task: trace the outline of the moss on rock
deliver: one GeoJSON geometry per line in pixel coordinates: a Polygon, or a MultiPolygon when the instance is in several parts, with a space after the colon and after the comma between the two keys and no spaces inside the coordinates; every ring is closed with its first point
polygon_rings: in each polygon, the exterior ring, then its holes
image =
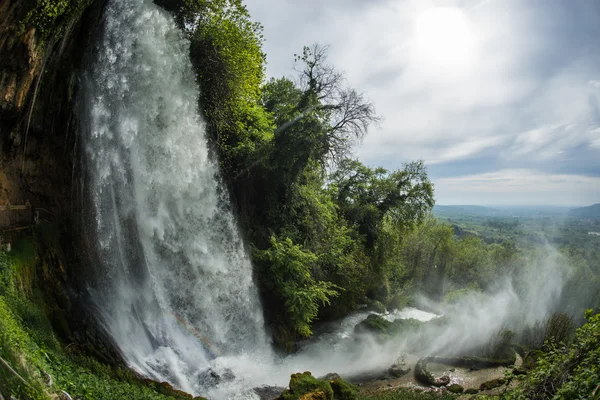
{"type": "Polygon", "coordinates": [[[358,324],[355,328],[355,332],[360,333],[366,333],[387,334],[391,331],[393,324],[379,315],[375,314],[370,314],[367,318],[358,324]]]}
{"type": "Polygon", "coordinates": [[[463,393],[464,389],[464,387],[458,384],[452,384],[447,387],[447,388],[451,393],[458,394],[463,393]]]}
{"type": "Polygon", "coordinates": [[[414,373],[415,379],[419,382],[428,385],[433,385],[435,382],[435,378],[432,373],[428,370],[427,365],[427,358],[421,358],[415,366],[414,373]]]}
{"type": "Polygon", "coordinates": [[[358,400],[358,388],[342,379],[338,374],[328,374],[322,379],[314,378],[310,372],[306,372],[293,374],[290,379],[289,389],[284,391],[279,398],[279,400],[358,400]]]}
{"type": "Polygon", "coordinates": [[[355,327],[355,333],[370,333],[378,335],[379,339],[384,340],[391,336],[395,336],[412,332],[423,326],[424,322],[419,321],[415,319],[397,319],[393,321],[389,321],[378,314],[371,314],[364,320],[355,327]]]}
{"type": "Polygon", "coordinates": [[[310,372],[306,371],[307,372],[292,374],[289,383],[289,389],[284,391],[279,398],[281,400],[297,400],[301,399],[306,400],[312,399],[319,400],[333,400],[333,390],[329,382],[314,378],[310,372]]]}
{"type": "Polygon", "coordinates": [[[427,366],[428,358],[421,358],[417,363],[415,367],[414,374],[416,380],[424,384],[439,387],[448,385],[450,382],[449,376],[442,376],[437,378],[429,371],[427,366]]]}
{"type": "Polygon", "coordinates": [[[504,378],[498,378],[482,383],[480,386],[480,390],[491,390],[500,387],[506,383],[504,382],[506,382],[504,378]]]}
{"type": "Polygon", "coordinates": [[[334,394],[334,399],[339,400],[358,400],[358,388],[354,385],[348,382],[347,382],[340,378],[332,380],[329,382],[333,390],[334,394]]]}

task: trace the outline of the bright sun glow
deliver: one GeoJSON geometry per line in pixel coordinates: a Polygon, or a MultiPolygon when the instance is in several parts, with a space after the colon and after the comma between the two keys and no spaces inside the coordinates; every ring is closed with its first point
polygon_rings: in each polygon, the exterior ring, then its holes
{"type": "Polygon", "coordinates": [[[429,8],[419,16],[416,22],[416,42],[417,50],[431,62],[442,65],[449,66],[465,65],[470,60],[474,39],[467,20],[463,12],[457,8],[445,7],[429,8]]]}

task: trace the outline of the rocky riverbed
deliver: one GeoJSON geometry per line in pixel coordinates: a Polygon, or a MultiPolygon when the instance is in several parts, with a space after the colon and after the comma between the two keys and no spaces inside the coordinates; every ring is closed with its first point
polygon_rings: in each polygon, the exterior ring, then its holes
{"type": "MultiPolygon", "coordinates": [[[[415,378],[414,370],[420,357],[412,354],[406,354],[405,363],[412,370],[401,377],[395,377],[387,371],[375,371],[356,377],[350,380],[359,385],[363,394],[369,394],[380,391],[393,389],[401,387],[424,391],[447,392],[451,386],[458,391],[458,385],[463,388],[463,393],[481,393],[488,394],[498,392],[498,388],[491,388],[482,390],[482,386],[487,387],[494,386],[501,383],[506,371],[513,369],[509,367],[478,368],[460,367],[433,362],[427,364],[428,370],[437,378],[444,376],[449,377],[449,384],[439,387],[424,384],[415,378]]],[[[522,358],[517,354],[516,366],[522,365],[522,358]]]]}

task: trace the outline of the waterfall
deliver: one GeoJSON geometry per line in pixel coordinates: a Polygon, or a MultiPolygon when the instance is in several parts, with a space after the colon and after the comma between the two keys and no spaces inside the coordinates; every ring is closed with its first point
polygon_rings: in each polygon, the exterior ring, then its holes
{"type": "Polygon", "coordinates": [[[90,216],[98,262],[94,297],[101,311],[101,319],[131,367],[142,374],[158,381],[166,381],[183,390],[196,394],[206,392],[201,379],[216,360],[226,356],[248,357],[269,352],[258,295],[252,280],[252,268],[236,226],[226,191],[219,179],[218,166],[210,156],[204,123],[198,113],[198,88],[189,58],[189,44],[170,15],[148,0],[111,0],[106,7],[102,35],[94,50],[90,65],[83,77],[83,109],[81,117],[88,174],[87,190],[91,203],[90,216]]]}
{"type": "Polygon", "coordinates": [[[266,335],[261,307],[252,278],[252,268],[236,225],[227,193],[220,180],[216,162],[210,157],[204,123],[198,114],[199,91],[189,58],[189,43],[169,15],[150,0],[108,0],[103,21],[103,32],[90,57],[90,63],[82,77],[80,117],[87,175],[86,185],[90,206],[86,216],[96,263],[92,268],[90,291],[100,313],[99,318],[132,370],[157,381],[165,381],[186,392],[211,398],[257,398],[251,388],[265,384],[285,386],[291,373],[310,369],[317,377],[333,371],[350,375],[392,363],[398,347],[383,348],[369,336],[360,342],[349,339],[356,324],[369,314],[352,315],[340,323],[340,328],[306,344],[297,355],[275,358],[266,335]]]}

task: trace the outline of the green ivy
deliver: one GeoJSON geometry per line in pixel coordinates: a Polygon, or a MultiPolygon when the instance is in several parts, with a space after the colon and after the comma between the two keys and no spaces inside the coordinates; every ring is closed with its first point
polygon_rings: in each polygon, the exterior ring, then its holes
{"type": "Polygon", "coordinates": [[[92,0],[36,0],[35,6],[28,12],[22,22],[23,28],[34,27],[41,39],[41,43],[45,43],[50,38],[57,40],[63,35],[70,21],[74,18],[79,18],[87,6],[91,4],[92,0]]]}

